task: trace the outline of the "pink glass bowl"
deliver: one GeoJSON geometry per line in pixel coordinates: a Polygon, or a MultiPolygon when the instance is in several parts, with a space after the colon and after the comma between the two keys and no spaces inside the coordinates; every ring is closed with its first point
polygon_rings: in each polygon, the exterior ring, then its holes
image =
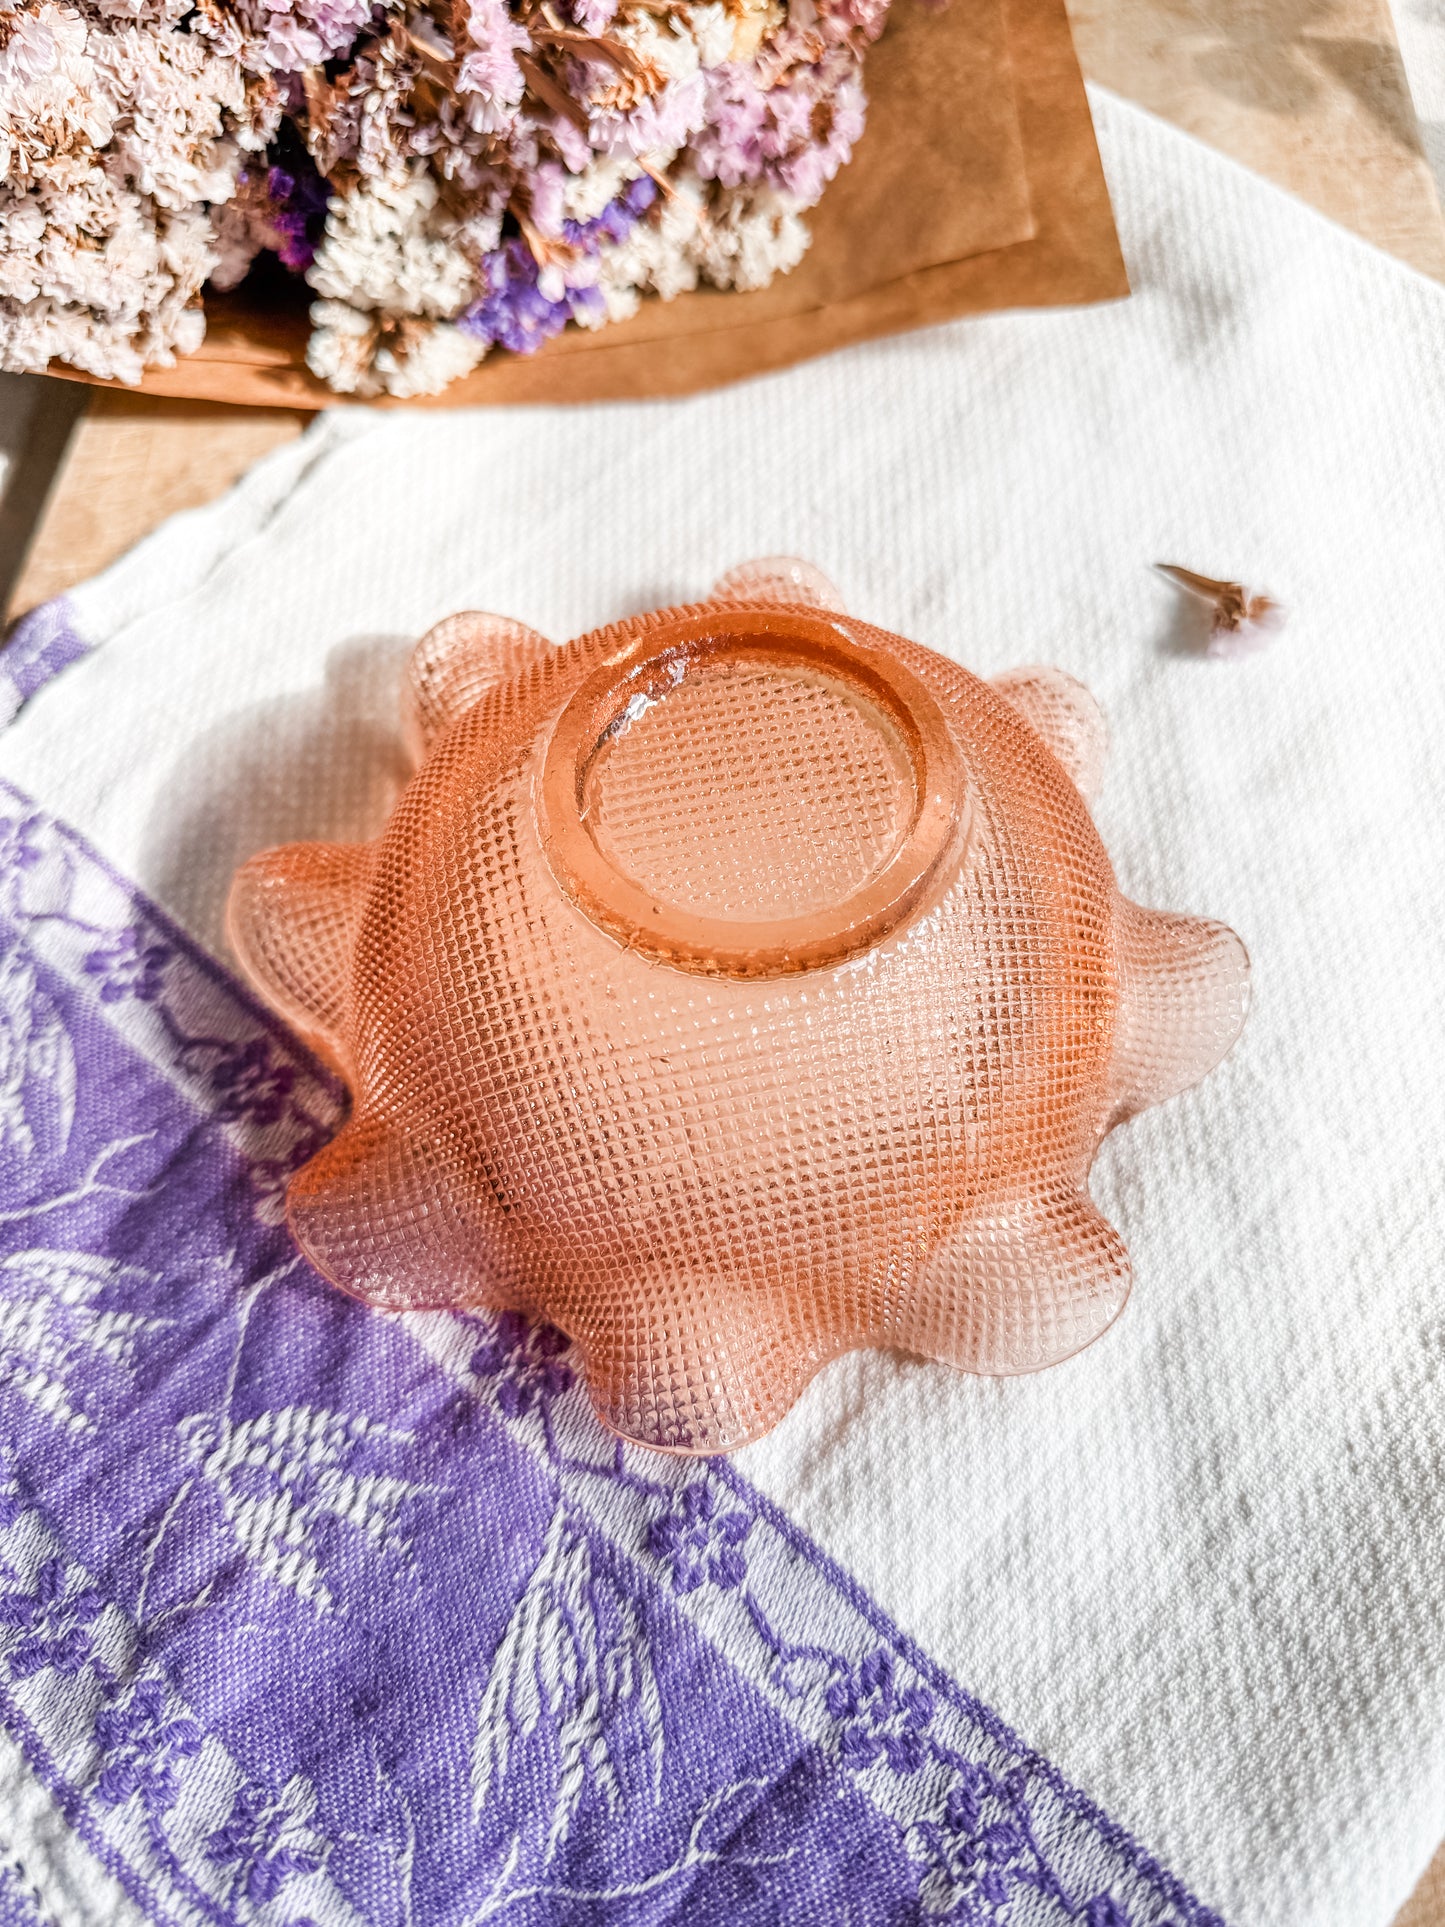
{"type": "Polygon", "coordinates": [[[1248,958],[1223,925],[1139,907],[1122,897],[1084,801],[1103,765],[1104,725],[1088,692],[1057,670],[1026,668],[987,684],[934,653],[847,616],[816,570],[780,559],[734,571],[702,605],[654,612],[555,647],[519,624],[483,614],[451,617],[418,644],[408,686],[420,765],[377,843],[298,845],[264,853],[239,871],[229,904],[232,943],[263,995],[343,1073],[355,1098],[347,1127],[291,1181],[288,1220],[310,1260],[345,1290],[385,1308],[494,1306],[549,1319],[574,1339],[598,1413],[623,1435],[675,1452],[725,1451],[769,1429],[825,1361],[858,1346],[892,1346],[982,1374],[1031,1371],[1076,1353],[1115,1319],[1129,1290],[1128,1255],[1086,1190],[1095,1149],[1114,1123],[1193,1084],[1229,1050],[1246,1014],[1248,958]]]}

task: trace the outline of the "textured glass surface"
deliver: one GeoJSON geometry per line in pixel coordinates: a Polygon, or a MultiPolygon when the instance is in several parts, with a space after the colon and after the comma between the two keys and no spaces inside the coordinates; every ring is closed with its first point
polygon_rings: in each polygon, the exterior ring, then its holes
{"type": "Polygon", "coordinates": [[[1088,692],[1056,670],[1020,669],[989,685],[930,651],[843,615],[831,586],[808,565],[775,559],[732,572],[707,603],[618,623],[559,648],[502,617],[457,615],[423,638],[411,664],[411,722],[421,761],[383,836],[372,846],[295,845],[258,856],[237,875],[229,912],[236,951],[264,994],[343,1072],[356,1100],[349,1124],[290,1184],[289,1219],[302,1248],[337,1285],[383,1307],[503,1305],[552,1321],[576,1339],[598,1412],[621,1433],[674,1451],[726,1450],[768,1429],[824,1361],[860,1345],[892,1346],[980,1373],[1027,1372],[1071,1355],[1106,1329],[1129,1290],[1128,1256],[1086,1192],[1090,1161],[1110,1125],[1195,1083],[1229,1049],[1246,1012],[1248,959],[1234,934],[1219,924],[1140,908],[1121,897],[1084,799],[1103,765],[1104,727],[1088,692]]]}
{"type": "Polygon", "coordinates": [[[594,840],[608,861],[669,903],[740,921],[824,910],[863,886],[894,851],[910,818],[913,795],[913,766],[882,720],[816,674],[745,664],[691,675],[666,701],[655,702],[594,757],[583,799],[594,840]]]}

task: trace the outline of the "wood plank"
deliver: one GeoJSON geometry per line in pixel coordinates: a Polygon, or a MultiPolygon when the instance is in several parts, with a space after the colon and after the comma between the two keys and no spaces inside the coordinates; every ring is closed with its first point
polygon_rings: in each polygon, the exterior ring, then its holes
{"type": "MultiPolygon", "coordinates": [[[[93,390],[52,489],[48,507],[11,594],[6,614],[9,620],[103,569],[171,514],[216,499],[269,450],[300,434],[313,415],[305,411],[231,408],[222,405],[147,398],[109,390],[93,390]]],[[[65,395],[74,392],[68,384],[54,383],[65,395]]]]}
{"type": "Polygon", "coordinates": [[[48,507],[56,479],[66,459],[74,431],[86,408],[86,397],[63,384],[32,375],[0,374],[0,467],[0,607],[9,599],[48,507]]]}

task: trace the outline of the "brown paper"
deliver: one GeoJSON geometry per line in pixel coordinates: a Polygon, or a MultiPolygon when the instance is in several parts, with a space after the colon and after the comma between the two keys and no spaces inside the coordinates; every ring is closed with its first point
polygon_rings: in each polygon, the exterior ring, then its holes
{"type": "MultiPolygon", "coordinates": [[[[895,0],[896,14],[865,65],[870,124],[852,160],[808,218],[815,240],[798,270],[749,295],[704,289],[668,303],[647,299],[636,318],[594,333],[570,328],[530,358],[496,353],[442,395],[412,406],[639,398],[686,394],[870,338],[997,308],[1077,303],[1123,296],[1128,286],[1063,0],[950,0],[943,12],[927,13],[913,0],[895,0]]],[[[141,385],[144,392],[266,406],[319,407],[338,398],[305,370],[306,304],[262,306],[243,290],[207,301],[208,335],[201,349],[172,369],[151,371],[141,385]]]]}

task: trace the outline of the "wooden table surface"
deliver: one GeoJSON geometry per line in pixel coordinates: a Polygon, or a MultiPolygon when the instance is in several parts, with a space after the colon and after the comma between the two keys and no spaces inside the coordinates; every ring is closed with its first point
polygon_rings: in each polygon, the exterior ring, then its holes
{"type": "MultiPolygon", "coordinates": [[[[1387,0],[1068,0],[1084,73],[1299,195],[1336,221],[1431,276],[1445,281],[1445,222],[1420,137],[1387,0]]],[[[34,439],[42,475],[23,461],[0,517],[0,551],[28,511],[35,530],[5,607],[11,619],[104,567],[171,513],[216,498],[267,451],[300,434],[311,417],[301,411],[244,409],[143,398],[97,389],[78,403],[73,385],[55,382],[52,423],[34,439]]],[[[1443,1846],[1395,1927],[1445,1927],[1445,1850],[1443,1846]]]]}

